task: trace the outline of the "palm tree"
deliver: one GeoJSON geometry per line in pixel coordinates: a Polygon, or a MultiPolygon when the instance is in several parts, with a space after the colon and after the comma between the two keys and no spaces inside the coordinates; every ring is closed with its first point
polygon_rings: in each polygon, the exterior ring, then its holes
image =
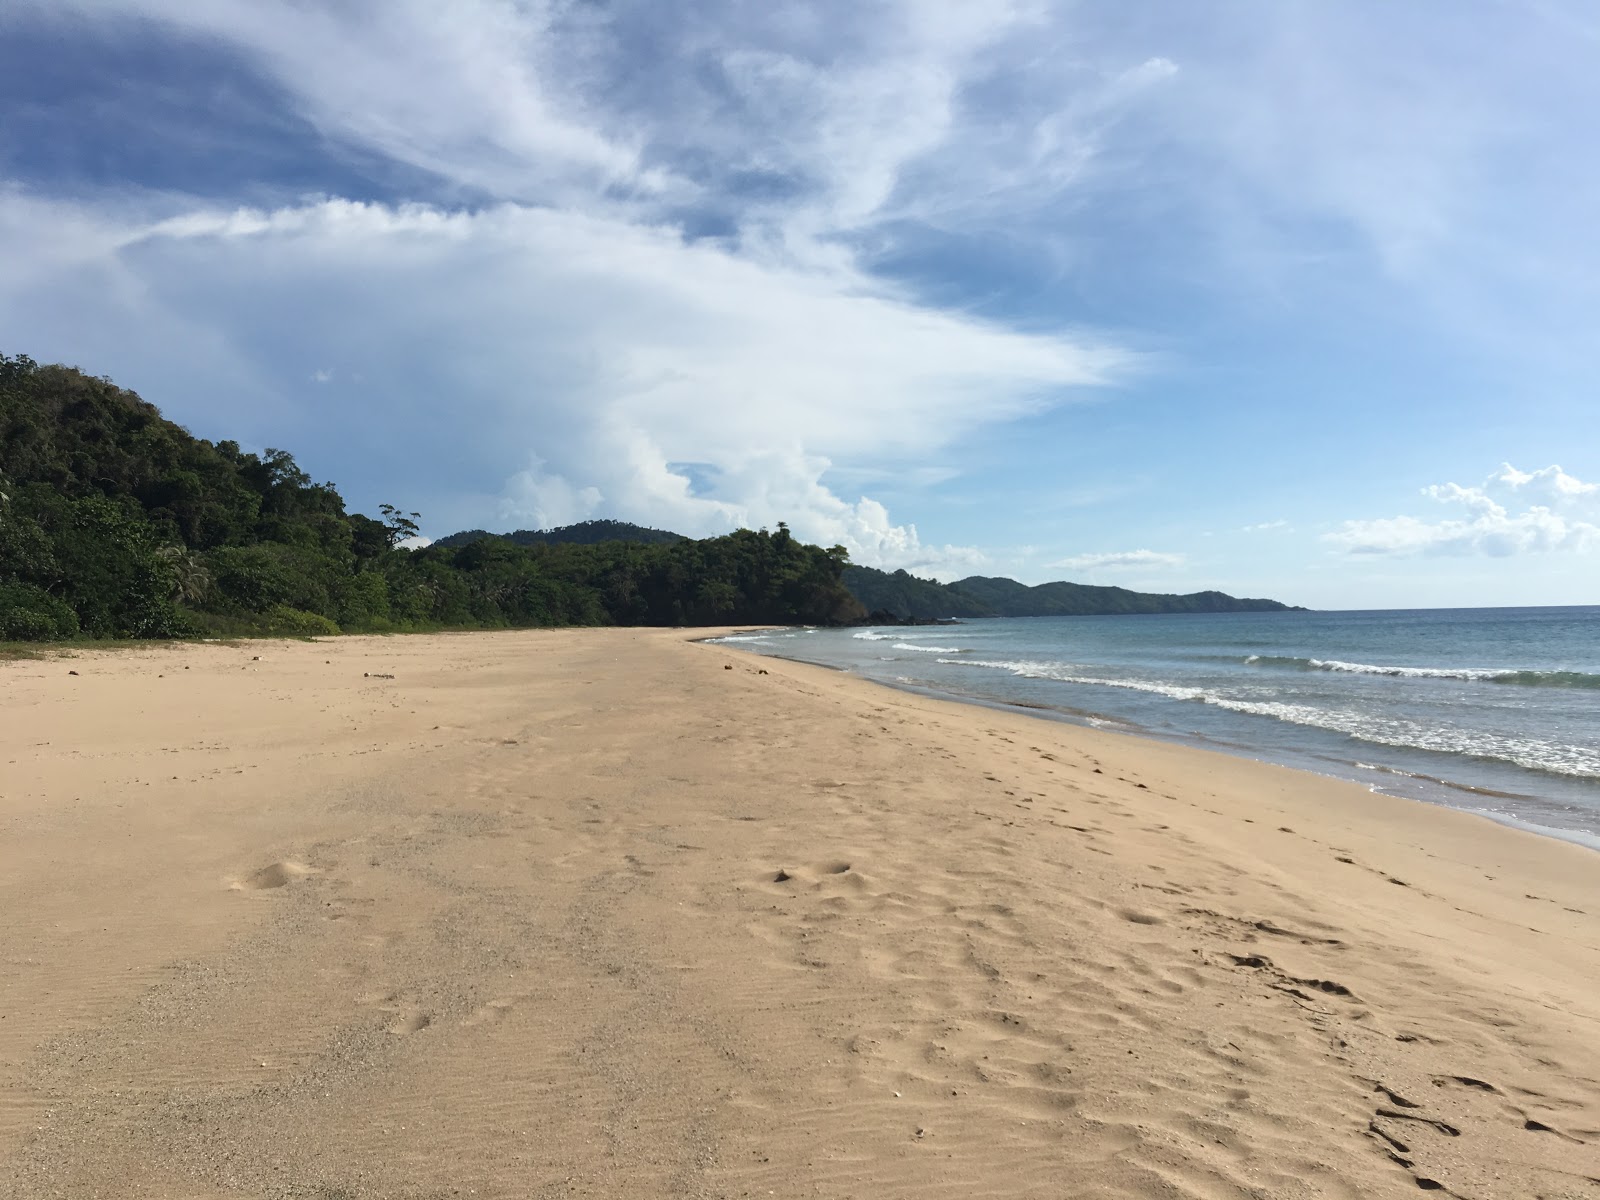
{"type": "Polygon", "coordinates": [[[202,561],[191,551],[180,545],[168,545],[157,550],[156,554],[168,567],[172,577],[172,601],[197,605],[209,593],[213,580],[202,561]]]}

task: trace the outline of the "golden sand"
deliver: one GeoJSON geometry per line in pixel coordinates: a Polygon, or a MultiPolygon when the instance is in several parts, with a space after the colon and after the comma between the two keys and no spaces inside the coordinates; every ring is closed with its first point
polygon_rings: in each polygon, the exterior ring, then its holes
{"type": "Polygon", "coordinates": [[[838,673],[687,642],[682,632],[606,630],[172,647],[0,664],[0,1196],[135,1197],[1240,1197],[1600,1197],[1600,858],[1587,850],[1287,769],[889,691],[838,673]]]}

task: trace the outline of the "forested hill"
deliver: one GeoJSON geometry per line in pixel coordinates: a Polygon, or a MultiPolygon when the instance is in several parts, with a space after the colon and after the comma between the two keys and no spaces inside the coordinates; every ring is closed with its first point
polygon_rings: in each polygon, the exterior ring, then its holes
{"type": "Polygon", "coordinates": [[[775,533],[748,531],[697,541],[520,544],[493,538],[410,551],[398,545],[417,532],[416,515],[383,505],[380,519],[349,512],[333,484],[314,482],[286,451],[245,452],[236,442],[194,438],[133,393],[74,369],[0,355],[0,640],[49,640],[78,636],[135,638],[262,633],[304,635],[359,631],[591,624],[833,623],[865,615],[841,582],[846,552],[802,544],[781,525],[775,533]]]}
{"type": "Polygon", "coordinates": [[[499,538],[517,545],[554,544],[592,545],[608,541],[623,541],[646,544],[667,544],[689,540],[684,535],[620,521],[600,519],[544,530],[519,530],[499,535],[476,529],[455,533],[436,540],[433,545],[448,547],[464,546],[485,538],[499,538]]]}
{"type": "Polygon", "coordinates": [[[1236,598],[1214,590],[1182,595],[1143,593],[1120,588],[1057,582],[1028,586],[1011,579],[973,576],[948,585],[918,578],[903,571],[888,573],[851,564],[844,572],[844,583],[869,611],[887,611],[906,618],[1137,614],[1142,613],[1207,613],[1253,611],[1288,611],[1291,607],[1274,600],[1236,598]]]}

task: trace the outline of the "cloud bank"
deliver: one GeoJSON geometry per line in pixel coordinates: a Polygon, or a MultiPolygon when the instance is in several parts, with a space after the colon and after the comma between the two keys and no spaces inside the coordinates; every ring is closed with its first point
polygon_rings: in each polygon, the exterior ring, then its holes
{"type": "MultiPolygon", "coordinates": [[[[863,563],[951,570],[981,558],[971,548],[928,546],[876,498],[843,490],[850,477],[918,477],[930,459],[979,428],[1023,419],[1129,374],[1135,354],[1061,325],[1020,329],[931,302],[872,270],[865,234],[905,219],[918,192],[978,205],[996,186],[965,171],[959,157],[983,132],[967,92],[1002,68],[996,50],[1041,25],[1031,5],[885,2],[781,19],[735,9],[673,12],[626,2],[602,8],[465,0],[446,11],[422,0],[309,7],[289,0],[66,0],[19,5],[10,19],[48,25],[70,14],[113,39],[159,47],[177,75],[226,53],[232,71],[258,77],[327,153],[406,167],[406,191],[377,200],[292,195],[266,206],[128,189],[68,200],[14,187],[0,191],[0,327],[36,355],[61,356],[139,387],[199,432],[287,444],[305,459],[338,458],[339,482],[358,504],[393,498],[425,512],[432,534],[460,524],[551,525],[605,515],[702,535],[785,520],[804,538],[844,545],[863,563]]],[[[1172,69],[1151,63],[1107,78],[1089,106],[1099,119],[1172,69]]],[[[1071,114],[1054,114],[1054,143],[1032,145],[1030,166],[1041,168],[1073,140],[1071,114]]],[[[239,191],[271,189],[271,180],[239,180],[239,191]]]]}
{"type": "Polygon", "coordinates": [[[1329,543],[1350,554],[1372,556],[1449,555],[1483,555],[1502,557],[1539,552],[1589,553],[1600,546],[1600,485],[1581,481],[1554,465],[1530,473],[1505,464],[1479,486],[1465,487],[1452,482],[1426,487],[1421,494],[1437,502],[1464,510],[1465,516],[1430,521],[1408,516],[1345,522],[1340,529],[1323,536],[1329,543]]]}
{"type": "Polygon", "coordinates": [[[30,301],[94,314],[94,325],[118,329],[121,346],[80,350],[91,363],[146,347],[131,373],[161,383],[156,395],[193,388],[194,357],[173,371],[171,345],[199,332],[212,388],[205,427],[228,431],[268,390],[282,426],[367,442],[376,453],[412,456],[398,466],[430,494],[406,501],[434,511],[458,490],[484,492],[504,525],[553,525],[605,514],[702,535],[787,520],[805,538],[845,545],[863,563],[921,563],[936,555],[871,497],[841,498],[824,481],[833,462],[915,463],[983,424],[1014,419],[1110,378],[1128,361],[1123,353],[1076,338],[1018,333],[963,315],[933,311],[851,269],[758,263],[710,241],[686,242],[675,229],[510,203],[474,212],[329,201],[275,210],[198,210],[148,224],[123,224],[96,210],[40,213],[30,199],[0,198],[0,248],[33,286],[0,289],[0,315],[27,344],[50,340],[44,327],[28,337],[30,301]]]}

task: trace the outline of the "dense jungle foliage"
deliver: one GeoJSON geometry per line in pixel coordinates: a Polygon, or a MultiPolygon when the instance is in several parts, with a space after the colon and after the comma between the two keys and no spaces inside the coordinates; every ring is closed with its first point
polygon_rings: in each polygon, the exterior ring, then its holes
{"type": "Polygon", "coordinates": [[[568,543],[587,545],[610,541],[623,541],[650,544],[676,543],[688,540],[683,534],[607,519],[597,519],[546,530],[518,530],[498,535],[479,529],[463,531],[437,539],[433,544],[448,547],[465,545],[483,538],[497,537],[517,545],[568,543]]]}
{"type": "Polygon", "coordinates": [[[864,613],[841,583],[847,552],[801,544],[785,528],[693,541],[515,544],[495,537],[408,551],[399,544],[416,531],[415,515],[384,505],[379,518],[348,512],[333,484],[314,482],[284,450],[247,453],[236,442],[196,439],[133,393],[74,369],[0,355],[0,641],[256,634],[314,635],[353,631],[614,624],[831,623],[864,613]]]}

